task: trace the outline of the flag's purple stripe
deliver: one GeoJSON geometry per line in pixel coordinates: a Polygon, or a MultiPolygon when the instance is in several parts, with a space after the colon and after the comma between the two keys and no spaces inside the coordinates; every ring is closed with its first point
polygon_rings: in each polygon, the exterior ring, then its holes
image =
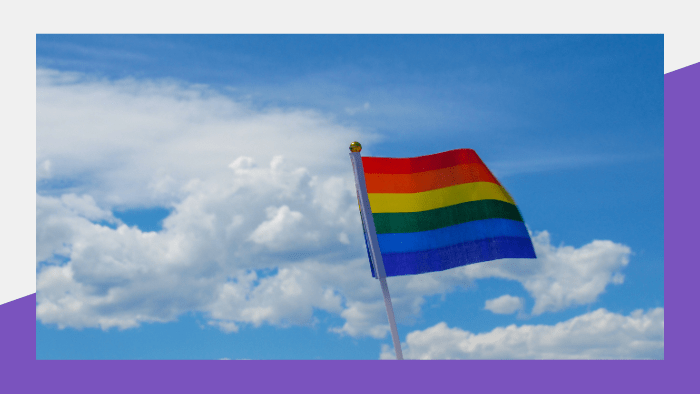
{"type": "Polygon", "coordinates": [[[378,241],[380,249],[383,254],[412,252],[443,248],[449,246],[482,239],[493,239],[501,237],[509,237],[528,238],[529,234],[523,222],[506,219],[495,218],[493,219],[477,220],[432,230],[419,232],[378,234],[378,241]]]}
{"type": "Polygon", "coordinates": [[[387,276],[411,275],[439,271],[475,263],[505,258],[536,258],[533,246],[529,237],[500,237],[467,242],[442,248],[425,251],[402,253],[382,253],[383,260],[387,276]]]}

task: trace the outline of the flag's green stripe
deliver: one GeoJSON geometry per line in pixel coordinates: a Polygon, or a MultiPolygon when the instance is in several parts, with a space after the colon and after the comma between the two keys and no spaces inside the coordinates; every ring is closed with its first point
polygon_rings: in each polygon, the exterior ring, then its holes
{"type": "Polygon", "coordinates": [[[402,233],[426,231],[455,225],[471,221],[497,218],[524,221],[516,206],[509,203],[497,200],[478,200],[427,211],[403,213],[374,213],[373,217],[377,234],[392,233],[402,233]]]}

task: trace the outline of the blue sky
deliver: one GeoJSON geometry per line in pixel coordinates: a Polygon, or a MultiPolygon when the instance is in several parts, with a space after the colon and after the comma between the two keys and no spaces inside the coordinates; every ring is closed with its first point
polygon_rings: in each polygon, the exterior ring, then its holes
{"type": "Polygon", "coordinates": [[[659,35],[406,35],[309,36],[183,35],[37,35],[37,359],[373,359],[390,357],[391,348],[379,286],[369,273],[347,150],[350,141],[362,141],[364,155],[410,157],[459,148],[474,148],[516,200],[533,237],[539,261],[507,260],[389,281],[405,358],[663,358],[663,37],[659,35]]]}

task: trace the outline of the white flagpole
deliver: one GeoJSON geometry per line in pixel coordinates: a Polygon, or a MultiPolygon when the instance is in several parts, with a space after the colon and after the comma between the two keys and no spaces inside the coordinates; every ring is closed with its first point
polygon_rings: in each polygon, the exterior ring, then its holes
{"type": "Polygon", "coordinates": [[[400,342],[396,325],[388,287],[386,280],[386,275],[379,247],[375,228],[367,193],[364,172],[360,153],[361,147],[360,143],[354,142],[350,147],[351,151],[350,156],[353,167],[355,178],[356,189],[361,209],[361,213],[365,228],[369,241],[370,254],[374,263],[374,267],[377,278],[379,279],[384,299],[391,331],[392,338],[397,359],[403,360],[400,342]]]}

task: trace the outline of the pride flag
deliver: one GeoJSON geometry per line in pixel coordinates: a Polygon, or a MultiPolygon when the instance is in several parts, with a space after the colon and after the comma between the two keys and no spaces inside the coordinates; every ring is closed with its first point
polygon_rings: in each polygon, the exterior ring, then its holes
{"type": "MultiPolygon", "coordinates": [[[[458,149],[431,155],[412,158],[394,158],[362,157],[366,189],[386,276],[410,275],[444,270],[469,264],[504,258],[536,258],[533,246],[522,217],[514,201],[473,150],[467,149],[458,149]]],[[[373,268],[372,275],[377,277],[373,268]]]]}

